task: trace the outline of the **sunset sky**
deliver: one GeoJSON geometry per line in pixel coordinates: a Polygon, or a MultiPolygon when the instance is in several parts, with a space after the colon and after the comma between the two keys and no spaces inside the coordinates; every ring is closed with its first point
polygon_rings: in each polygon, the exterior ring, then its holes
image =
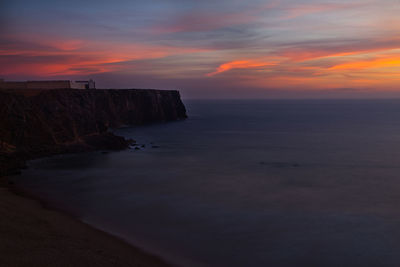
{"type": "Polygon", "coordinates": [[[184,97],[204,98],[213,97],[254,98],[265,97],[400,97],[400,0],[317,1],[313,0],[275,0],[271,1],[251,0],[187,0],[113,1],[1,0],[0,8],[0,77],[9,80],[44,79],[81,79],[94,78],[100,88],[146,88],[179,89],[184,97]]]}

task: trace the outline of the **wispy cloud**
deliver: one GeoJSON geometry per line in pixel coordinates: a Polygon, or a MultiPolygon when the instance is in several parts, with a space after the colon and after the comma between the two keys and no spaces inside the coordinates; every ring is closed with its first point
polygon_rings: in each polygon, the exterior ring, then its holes
{"type": "Polygon", "coordinates": [[[266,67],[275,65],[277,63],[271,62],[265,62],[254,60],[236,60],[238,61],[233,61],[222,64],[218,67],[216,71],[206,74],[206,76],[212,76],[228,71],[232,69],[257,69],[264,68],[266,67]]]}
{"type": "Polygon", "coordinates": [[[310,3],[298,4],[294,4],[283,8],[284,12],[285,11],[281,18],[284,19],[293,19],[298,17],[310,15],[314,14],[330,12],[343,10],[347,10],[363,6],[365,5],[365,1],[364,3],[359,2],[359,3],[355,2],[351,3],[337,3],[329,2],[327,3],[316,3],[308,4],[310,3]]]}

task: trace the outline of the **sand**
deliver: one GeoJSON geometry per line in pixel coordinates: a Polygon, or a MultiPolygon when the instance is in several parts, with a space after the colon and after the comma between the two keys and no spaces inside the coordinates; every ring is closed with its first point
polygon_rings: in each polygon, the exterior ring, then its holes
{"type": "Polygon", "coordinates": [[[151,266],[170,266],[160,259],[130,245],[119,239],[87,225],[69,216],[57,211],[46,209],[37,201],[27,197],[12,192],[4,178],[0,178],[0,266],[12,267],[17,266],[38,266],[42,267],[49,266],[61,267],[66,266],[76,267],[83,266],[151,266]]]}

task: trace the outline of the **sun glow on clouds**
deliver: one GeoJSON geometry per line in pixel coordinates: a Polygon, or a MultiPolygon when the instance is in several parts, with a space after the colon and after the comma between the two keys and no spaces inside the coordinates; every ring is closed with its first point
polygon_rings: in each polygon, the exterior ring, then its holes
{"type": "Polygon", "coordinates": [[[27,1],[24,8],[29,11],[23,18],[19,13],[21,7],[15,6],[11,0],[5,0],[8,7],[7,24],[10,28],[0,28],[2,39],[0,43],[0,78],[19,77],[38,77],[106,75],[113,73],[130,84],[136,82],[132,77],[151,77],[164,83],[154,85],[161,88],[169,81],[178,87],[198,88],[199,81],[203,81],[211,87],[215,86],[228,93],[231,87],[287,89],[306,88],[313,89],[336,88],[391,88],[400,87],[400,40],[398,36],[400,6],[396,0],[387,0],[386,6],[377,1],[353,1],[335,0],[236,1],[186,1],[184,7],[180,1],[172,0],[153,3],[124,3],[116,8],[110,4],[95,5],[83,3],[94,12],[82,15],[79,8],[62,12],[47,1],[40,0],[34,5],[27,1]],[[36,29],[40,33],[30,34],[36,29]],[[46,6],[47,13],[41,10],[46,6]]]}
{"type": "Polygon", "coordinates": [[[334,70],[359,70],[370,69],[374,69],[378,68],[379,69],[383,68],[400,67],[400,54],[394,57],[391,56],[387,58],[380,58],[369,60],[364,60],[345,63],[337,65],[334,66],[329,69],[334,70]]]}
{"type": "MultiPolygon", "coordinates": [[[[96,42],[84,40],[68,40],[62,39],[56,40],[49,38],[49,42],[44,37],[31,39],[27,43],[25,38],[24,48],[15,49],[0,46],[0,73],[4,75],[20,74],[35,75],[43,77],[47,76],[68,75],[86,75],[120,71],[124,71],[124,63],[136,61],[163,58],[167,56],[194,53],[205,50],[190,48],[177,48],[169,46],[118,43],[114,42],[96,42]]],[[[21,42],[21,38],[17,38],[13,40],[16,43],[21,42]]]]}
{"type": "Polygon", "coordinates": [[[392,88],[397,85],[400,79],[400,49],[383,48],[379,49],[343,52],[339,53],[316,52],[316,53],[306,51],[297,55],[283,51],[280,58],[276,57],[274,62],[264,62],[252,60],[241,60],[228,62],[220,65],[216,71],[206,74],[209,77],[235,69],[242,70],[246,69],[246,74],[241,77],[244,82],[243,86],[250,85],[254,87],[263,88],[266,84],[279,88],[295,88],[301,86],[306,86],[310,89],[320,89],[322,84],[326,88],[330,88],[345,87],[349,84],[359,87],[372,87],[383,84],[389,88],[392,88]]]}

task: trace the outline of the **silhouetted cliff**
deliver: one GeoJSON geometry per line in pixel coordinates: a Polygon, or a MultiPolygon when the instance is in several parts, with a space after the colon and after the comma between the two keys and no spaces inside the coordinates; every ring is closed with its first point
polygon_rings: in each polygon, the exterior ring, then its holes
{"type": "Polygon", "coordinates": [[[87,151],[95,149],[122,149],[129,146],[129,141],[108,132],[108,128],[115,128],[125,125],[137,125],[155,122],[177,120],[186,118],[186,112],[178,91],[148,90],[133,89],[125,90],[84,90],[60,89],[58,90],[43,90],[30,96],[24,92],[15,90],[4,92],[0,91],[0,165],[0,172],[4,173],[6,169],[13,169],[21,166],[24,160],[41,156],[69,152],[87,151]]]}

